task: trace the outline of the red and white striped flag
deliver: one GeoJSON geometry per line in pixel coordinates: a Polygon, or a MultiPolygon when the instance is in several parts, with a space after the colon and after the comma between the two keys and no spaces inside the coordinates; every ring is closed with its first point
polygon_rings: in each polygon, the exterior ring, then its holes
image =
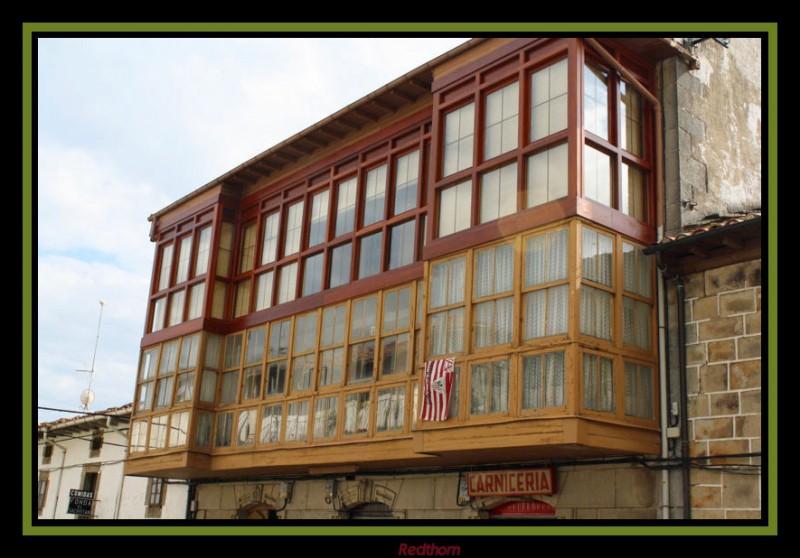
{"type": "Polygon", "coordinates": [[[423,393],[423,399],[420,420],[425,421],[444,421],[448,419],[449,404],[453,378],[454,357],[426,362],[423,393]]]}

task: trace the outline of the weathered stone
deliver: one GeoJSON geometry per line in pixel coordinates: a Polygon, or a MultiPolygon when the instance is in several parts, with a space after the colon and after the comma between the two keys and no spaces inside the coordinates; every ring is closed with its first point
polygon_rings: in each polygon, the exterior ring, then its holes
{"type": "Polygon", "coordinates": [[[761,367],[761,359],[736,362],[730,364],[730,388],[734,390],[741,390],[745,389],[758,388],[762,386],[761,367]]]}
{"type": "Polygon", "coordinates": [[[580,508],[575,510],[575,519],[588,519],[592,520],[598,518],[598,509],[588,509],[580,508]]]}
{"type": "Polygon", "coordinates": [[[611,508],[609,509],[598,509],[597,519],[619,519],[642,520],[649,520],[657,518],[657,512],[656,508],[611,508]]]}
{"type": "Polygon", "coordinates": [[[434,509],[448,509],[454,507],[458,491],[458,486],[459,480],[458,476],[448,476],[444,477],[437,477],[434,481],[434,509]]]}
{"type": "Polygon", "coordinates": [[[691,457],[704,457],[708,455],[708,442],[704,441],[694,441],[690,442],[689,449],[689,453],[691,457]]]}
{"type": "Polygon", "coordinates": [[[736,347],[734,339],[725,339],[727,340],[709,342],[707,347],[708,361],[709,363],[735,360],[736,356],[736,347]]]}
{"type": "Polygon", "coordinates": [[[731,439],[731,440],[709,441],[709,454],[715,458],[709,461],[713,465],[722,464],[749,464],[749,457],[727,457],[732,456],[746,454],[750,452],[750,448],[749,441],[745,439],[731,439]]]}
{"type": "Polygon", "coordinates": [[[723,497],[722,501],[725,508],[760,508],[760,477],[755,475],[747,475],[725,474],[723,480],[723,484],[722,493],[723,497]]]}
{"type": "Polygon", "coordinates": [[[687,399],[689,417],[696,418],[709,416],[709,409],[708,396],[704,394],[697,396],[688,396],[687,399]]]}
{"type": "Polygon", "coordinates": [[[235,510],[238,508],[237,499],[235,488],[242,485],[232,485],[222,484],[221,488],[220,509],[235,510]]]}
{"type": "Polygon", "coordinates": [[[745,391],[741,393],[740,397],[741,413],[762,413],[761,402],[761,389],[756,389],[758,390],[745,391]]]}
{"type": "Polygon", "coordinates": [[[739,395],[735,392],[730,393],[721,393],[711,394],[709,397],[710,416],[719,415],[728,415],[737,414],[739,411],[739,395]]]}
{"type": "Polygon", "coordinates": [[[722,510],[707,510],[699,509],[697,510],[693,509],[691,516],[692,520],[721,520],[725,518],[725,512],[722,510]]]}
{"type": "Polygon", "coordinates": [[[199,484],[196,495],[198,503],[198,509],[207,510],[218,509],[220,508],[221,494],[221,485],[215,484],[199,484]]]}
{"type": "Polygon", "coordinates": [[[705,281],[703,273],[696,273],[683,278],[684,288],[684,296],[686,299],[706,297],[705,288],[705,281]]]}
{"type": "Polygon", "coordinates": [[[686,300],[684,306],[684,322],[691,323],[695,321],[693,307],[694,301],[686,300]]]}
{"type": "Polygon", "coordinates": [[[707,321],[699,323],[699,340],[710,340],[738,336],[743,334],[743,320],[741,316],[735,316],[707,321]]]}
{"type": "Polygon", "coordinates": [[[686,318],[687,322],[692,321],[700,321],[719,317],[719,301],[717,296],[708,296],[710,297],[699,298],[693,301],[693,319],[686,318]]]}
{"type": "Polygon", "coordinates": [[[751,289],[730,293],[724,293],[719,295],[719,308],[721,316],[727,316],[744,313],[755,312],[755,298],[753,289],[751,289]]]}
{"type": "Polygon", "coordinates": [[[745,333],[749,335],[757,333],[761,333],[762,325],[762,319],[760,310],[751,314],[745,315],[745,333]]]}
{"type": "Polygon", "coordinates": [[[760,287],[756,289],[756,295],[755,293],[756,299],[756,308],[760,313],[761,309],[761,289],[760,287]]]}
{"type": "Polygon", "coordinates": [[[725,418],[699,419],[694,421],[695,437],[696,440],[703,440],[729,438],[733,436],[733,418],[727,417],[725,418]]]}
{"type": "MultiPolygon", "coordinates": [[[[434,505],[433,497],[434,493],[434,484],[433,479],[427,478],[405,478],[403,482],[395,503],[396,509],[421,509],[425,510],[432,509],[434,505]]],[[[455,499],[455,492],[452,498],[455,499]]]]}
{"type": "Polygon", "coordinates": [[[722,480],[722,476],[720,471],[718,471],[707,469],[693,469],[691,472],[691,485],[696,486],[704,485],[721,486],[722,480]]]}
{"type": "Polygon", "coordinates": [[[724,391],[728,390],[728,364],[711,364],[700,367],[700,380],[701,392],[706,393],[724,391]]]}
{"type": "Polygon", "coordinates": [[[691,323],[687,323],[685,327],[685,344],[690,344],[698,342],[698,332],[697,323],[693,322],[691,323]]]}
{"type": "Polygon", "coordinates": [[[741,289],[747,286],[747,270],[745,265],[741,264],[736,264],[711,270],[705,272],[705,291],[707,295],[710,295],[733,290],[741,289]]]}
{"type": "Polygon", "coordinates": [[[703,342],[698,344],[687,345],[686,350],[686,361],[687,365],[706,364],[706,346],[703,342]]]}
{"type": "Polygon", "coordinates": [[[648,507],[654,506],[656,502],[656,476],[654,471],[640,469],[616,470],[616,505],[623,508],[648,507]]]}
{"type": "Polygon", "coordinates": [[[695,486],[691,488],[691,499],[692,507],[701,509],[708,508],[714,509],[716,508],[720,508],[722,500],[722,490],[720,487],[708,486],[695,486]]]}
{"type": "Polygon", "coordinates": [[[561,491],[556,507],[575,507],[598,508],[614,506],[614,484],[615,474],[613,470],[602,470],[598,471],[584,470],[566,472],[558,477],[561,491]]]}
{"type": "Polygon", "coordinates": [[[737,339],[737,357],[740,359],[757,358],[761,358],[761,335],[754,335],[737,339]]]}
{"type": "Polygon", "coordinates": [[[761,510],[726,510],[725,515],[725,519],[734,520],[756,520],[761,519],[761,510]]]}
{"type": "Polygon", "coordinates": [[[762,283],[761,278],[761,260],[759,260],[748,262],[746,266],[746,285],[749,287],[760,287],[762,283]]]}
{"type": "Polygon", "coordinates": [[[749,415],[745,416],[736,417],[735,429],[736,437],[750,438],[753,437],[761,437],[761,415],[749,415]]]}
{"type": "Polygon", "coordinates": [[[687,366],[686,370],[687,382],[687,392],[691,395],[700,393],[700,381],[699,376],[702,366],[687,366]]]}

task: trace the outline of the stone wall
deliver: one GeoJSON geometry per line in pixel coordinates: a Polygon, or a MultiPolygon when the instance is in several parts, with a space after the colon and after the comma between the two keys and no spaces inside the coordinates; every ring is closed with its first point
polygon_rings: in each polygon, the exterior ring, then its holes
{"type": "Polygon", "coordinates": [[[685,280],[686,342],[690,444],[690,456],[715,458],[697,462],[709,464],[711,468],[691,470],[692,517],[696,519],[722,519],[759,518],[761,506],[760,476],[760,457],[732,458],[724,455],[761,453],[761,260],[722,267],[688,276],[685,280]],[[716,465],[725,465],[725,473],[716,465]]]}
{"type": "Polygon", "coordinates": [[[710,218],[748,212],[761,208],[761,40],[756,38],[732,38],[728,48],[712,40],[705,41],[692,48],[700,66],[692,71],[684,60],[676,58],[665,61],[661,67],[662,99],[664,109],[666,234],[675,234],[685,227],[699,224],[710,218]]]}
{"type": "MultiPolygon", "coordinates": [[[[459,473],[449,473],[357,478],[351,480],[337,479],[335,491],[329,493],[330,481],[323,479],[298,480],[294,482],[290,499],[287,503],[281,496],[281,483],[277,481],[199,484],[197,492],[198,504],[197,519],[236,519],[241,510],[249,510],[263,503],[276,510],[279,519],[348,519],[349,510],[363,503],[376,502],[386,505],[396,519],[419,520],[446,519],[450,520],[487,518],[491,508],[506,502],[510,498],[479,498],[458,504],[459,473]]],[[[535,498],[554,506],[557,519],[656,519],[659,501],[657,472],[634,464],[610,464],[557,467],[557,493],[552,496],[539,496],[535,498]]]]}

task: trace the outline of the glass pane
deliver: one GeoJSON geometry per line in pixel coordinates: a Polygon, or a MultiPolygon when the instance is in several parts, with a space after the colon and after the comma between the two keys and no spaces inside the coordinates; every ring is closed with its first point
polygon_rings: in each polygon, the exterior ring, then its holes
{"type": "Polygon", "coordinates": [[[472,192],[472,184],[470,180],[442,189],[440,194],[439,213],[439,229],[438,236],[441,237],[467,229],[471,223],[471,216],[472,206],[471,202],[472,192]]]}
{"type": "Polygon", "coordinates": [[[234,403],[236,402],[238,389],[239,377],[239,371],[222,373],[221,378],[220,399],[219,404],[222,405],[234,403]]]}
{"type": "Polygon", "coordinates": [[[284,250],[283,256],[287,256],[293,254],[299,251],[301,242],[303,219],[303,212],[304,202],[299,202],[289,207],[287,212],[284,250]]]}
{"type": "Polygon", "coordinates": [[[215,437],[215,447],[225,447],[230,446],[231,442],[232,429],[233,425],[233,412],[218,414],[217,417],[217,421],[215,437]]]}
{"type": "Polygon", "coordinates": [[[285,393],[285,387],[287,363],[286,359],[270,363],[269,362],[266,390],[266,395],[275,395],[285,393]]]}
{"type": "Polygon", "coordinates": [[[253,269],[255,252],[257,227],[255,223],[251,224],[245,225],[242,231],[241,246],[241,256],[239,264],[239,272],[242,273],[253,269]]]}
{"type": "Polygon", "coordinates": [[[177,378],[177,384],[175,402],[178,403],[192,400],[194,390],[195,374],[192,372],[190,373],[179,374],[177,378]]]}
{"type": "Polygon", "coordinates": [[[582,231],[582,274],[584,278],[608,286],[613,286],[613,238],[607,235],[602,234],[588,228],[584,227],[582,231]]]}
{"type": "Polygon", "coordinates": [[[175,282],[180,283],[188,279],[189,271],[189,263],[191,258],[192,248],[192,236],[186,236],[180,240],[179,247],[179,252],[178,263],[175,282]]]}
{"type": "Polygon", "coordinates": [[[348,394],[345,401],[345,434],[358,434],[367,433],[369,428],[370,402],[370,392],[360,392],[348,394]]]}
{"type": "Polygon", "coordinates": [[[396,163],[394,215],[396,215],[415,208],[417,204],[418,176],[419,172],[419,151],[415,151],[397,159],[396,163]]]}
{"type": "Polygon", "coordinates": [[[610,207],[612,206],[611,173],[611,158],[606,154],[588,145],[584,145],[584,196],[610,207]]]}
{"type": "Polygon", "coordinates": [[[304,260],[303,285],[302,295],[305,296],[322,291],[323,267],[323,254],[319,253],[304,260]]]}
{"type": "Polygon", "coordinates": [[[240,334],[231,335],[226,338],[225,350],[224,369],[232,368],[240,366],[243,334],[239,333],[240,334]]]}
{"type": "Polygon", "coordinates": [[[449,113],[445,116],[443,176],[449,175],[472,166],[474,131],[474,102],[449,113]]]}
{"type": "Polygon", "coordinates": [[[517,148],[518,110],[519,87],[517,81],[486,96],[486,101],[484,158],[488,159],[517,148]]]}
{"type": "Polygon", "coordinates": [[[264,224],[264,233],[262,250],[261,265],[273,262],[277,256],[277,250],[279,230],[279,213],[276,212],[266,217],[264,224]]]}
{"type": "Polygon", "coordinates": [[[638,156],[642,156],[642,104],[641,95],[633,88],[623,81],[620,81],[620,119],[621,129],[620,138],[622,148],[638,156]]]}
{"type": "Polygon", "coordinates": [[[197,258],[196,258],[194,275],[197,276],[205,274],[208,269],[210,250],[212,226],[204,227],[199,233],[198,238],[197,258]]]}
{"type": "Polygon", "coordinates": [[[276,358],[288,355],[290,336],[290,332],[291,320],[285,320],[281,322],[275,322],[271,323],[269,353],[269,358],[276,358]]]}
{"type": "Polygon", "coordinates": [[[286,425],[286,433],[285,437],[286,441],[301,441],[306,440],[308,428],[308,423],[309,401],[295,402],[288,405],[286,425]]]}
{"type": "Polygon", "coordinates": [[[350,281],[352,244],[348,243],[334,248],[331,253],[330,289],[342,285],[348,284],[350,281]]]}
{"type": "Polygon", "coordinates": [[[217,377],[217,373],[211,370],[204,370],[201,378],[200,401],[209,402],[213,403],[215,399],[217,377]]]}
{"type": "Polygon", "coordinates": [[[211,442],[212,418],[212,413],[199,413],[196,433],[195,444],[200,447],[209,447],[211,442]]]}
{"type": "Polygon", "coordinates": [[[329,191],[326,190],[315,195],[312,199],[312,205],[309,232],[309,247],[322,243],[326,240],[327,232],[327,223],[329,200],[329,191]]]}
{"type": "Polygon", "coordinates": [[[244,374],[244,381],[242,393],[242,399],[245,400],[259,398],[261,393],[261,384],[263,368],[259,365],[245,369],[244,374]]]}
{"type": "Polygon", "coordinates": [[[355,213],[356,193],[356,189],[357,179],[355,177],[338,185],[337,213],[335,229],[335,236],[339,236],[353,231],[355,213]]]}
{"type": "Polygon", "coordinates": [[[173,252],[173,244],[170,244],[163,247],[161,251],[161,258],[158,284],[156,290],[160,291],[168,287],[170,282],[170,276],[173,252]]]}
{"type": "Polygon", "coordinates": [[[253,445],[255,441],[256,423],[256,409],[242,411],[238,414],[237,427],[236,446],[242,446],[253,445]]]}
{"type": "Polygon", "coordinates": [[[365,193],[364,204],[363,227],[377,222],[383,220],[385,212],[385,196],[387,172],[387,165],[383,165],[367,172],[365,179],[365,193]]]}
{"type": "Polygon", "coordinates": [[[153,347],[143,351],[140,367],[139,380],[145,380],[155,378],[160,348],[158,347],[153,347]]]}
{"type": "Polygon", "coordinates": [[[480,222],[484,223],[514,213],[516,209],[517,187],[517,165],[514,163],[486,173],[481,176],[481,195],[480,222]]]}
{"type": "Polygon", "coordinates": [[[568,152],[566,142],[555,147],[537,153],[528,157],[527,188],[527,208],[533,207],[567,196],[568,188],[568,152]]]}
{"type": "Polygon", "coordinates": [[[535,141],[566,128],[567,124],[567,60],[565,59],[534,73],[531,77],[531,141],[535,141]]]}
{"type": "Polygon", "coordinates": [[[190,320],[198,318],[203,314],[203,308],[205,292],[205,283],[201,283],[190,287],[189,306],[187,315],[187,319],[190,320]]]}
{"type": "Polygon", "coordinates": [[[403,387],[390,388],[392,389],[378,390],[378,396],[376,430],[380,432],[391,430],[398,430],[403,429],[405,409],[405,392],[403,387]]]}
{"type": "Polygon", "coordinates": [[[586,130],[604,139],[608,139],[608,124],[609,120],[608,109],[608,72],[596,66],[587,64],[584,69],[584,125],[586,130]]]}
{"type": "Polygon", "coordinates": [[[313,350],[316,346],[316,338],[317,316],[317,312],[313,312],[297,317],[295,324],[293,353],[296,354],[307,352],[313,350]]]}
{"type": "Polygon", "coordinates": [[[323,312],[322,333],[321,346],[328,346],[342,343],[344,339],[345,317],[345,313],[346,309],[344,303],[338,306],[326,308],[323,312]]]}
{"type": "Polygon", "coordinates": [[[161,376],[175,372],[177,368],[178,358],[178,352],[180,340],[179,339],[163,344],[159,369],[159,375],[161,376]]]}
{"type": "Polygon", "coordinates": [[[278,300],[278,304],[294,300],[296,297],[297,285],[297,273],[298,265],[297,262],[280,267],[279,281],[278,300]]]}
{"type": "Polygon", "coordinates": [[[324,351],[320,355],[320,386],[325,386],[329,385],[340,384],[343,376],[344,360],[344,348],[336,348],[324,351]]]}
{"type": "Polygon", "coordinates": [[[312,354],[294,358],[292,362],[292,391],[302,391],[311,389],[313,380],[315,356],[312,354]]]}
{"type": "Polygon", "coordinates": [[[644,172],[628,164],[623,164],[620,185],[620,209],[623,213],[632,217],[640,221],[647,221],[645,201],[646,183],[646,176],[644,172]]]}
{"type": "Polygon", "coordinates": [[[282,405],[263,406],[259,443],[278,443],[280,436],[282,413],[282,405]]]}
{"type": "Polygon", "coordinates": [[[382,250],[382,231],[374,234],[361,238],[359,242],[359,271],[358,278],[360,279],[380,273],[382,268],[381,252],[382,250]]]}
{"type": "Polygon", "coordinates": [[[256,305],[255,310],[258,311],[271,307],[272,303],[272,298],[274,286],[274,271],[270,271],[257,276],[256,289],[256,305]]]}
{"type": "Polygon", "coordinates": [[[393,269],[407,265],[414,261],[415,233],[415,221],[411,221],[395,226],[390,229],[390,242],[389,269],[393,269]]]}
{"type": "Polygon", "coordinates": [[[625,363],[625,415],[650,419],[654,418],[653,409],[653,372],[652,368],[646,366],[629,363],[625,363]]]}
{"type": "Polygon", "coordinates": [[[409,338],[408,334],[399,334],[401,335],[391,336],[383,339],[381,348],[382,358],[382,367],[381,371],[382,375],[387,375],[406,372],[408,367],[409,351],[409,338]]]}
{"type": "Polygon", "coordinates": [[[607,340],[611,340],[612,309],[612,304],[613,298],[611,294],[589,286],[581,285],[580,333],[607,340]]]}
{"type": "Polygon", "coordinates": [[[350,349],[349,376],[349,382],[354,383],[366,381],[372,379],[373,375],[375,355],[375,344],[373,340],[368,342],[352,345],[350,349]]]}
{"type": "Polygon", "coordinates": [[[313,438],[324,438],[336,436],[336,430],[338,411],[338,397],[318,398],[315,403],[314,424],[314,429],[313,438]]]}

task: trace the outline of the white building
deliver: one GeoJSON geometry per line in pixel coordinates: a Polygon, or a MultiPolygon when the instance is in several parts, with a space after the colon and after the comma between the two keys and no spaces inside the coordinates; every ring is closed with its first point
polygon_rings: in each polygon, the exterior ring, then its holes
{"type": "Polygon", "coordinates": [[[185,481],[174,481],[167,479],[124,476],[123,469],[127,450],[131,408],[129,404],[124,406],[38,425],[38,494],[37,503],[39,519],[138,519],[147,518],[182,519],[186,517],[188,486],[185,481]],[[70,491],[82,491],[81,498],[70,491]],[[85,507],[80,509],[81,499],[85,507]]]}

